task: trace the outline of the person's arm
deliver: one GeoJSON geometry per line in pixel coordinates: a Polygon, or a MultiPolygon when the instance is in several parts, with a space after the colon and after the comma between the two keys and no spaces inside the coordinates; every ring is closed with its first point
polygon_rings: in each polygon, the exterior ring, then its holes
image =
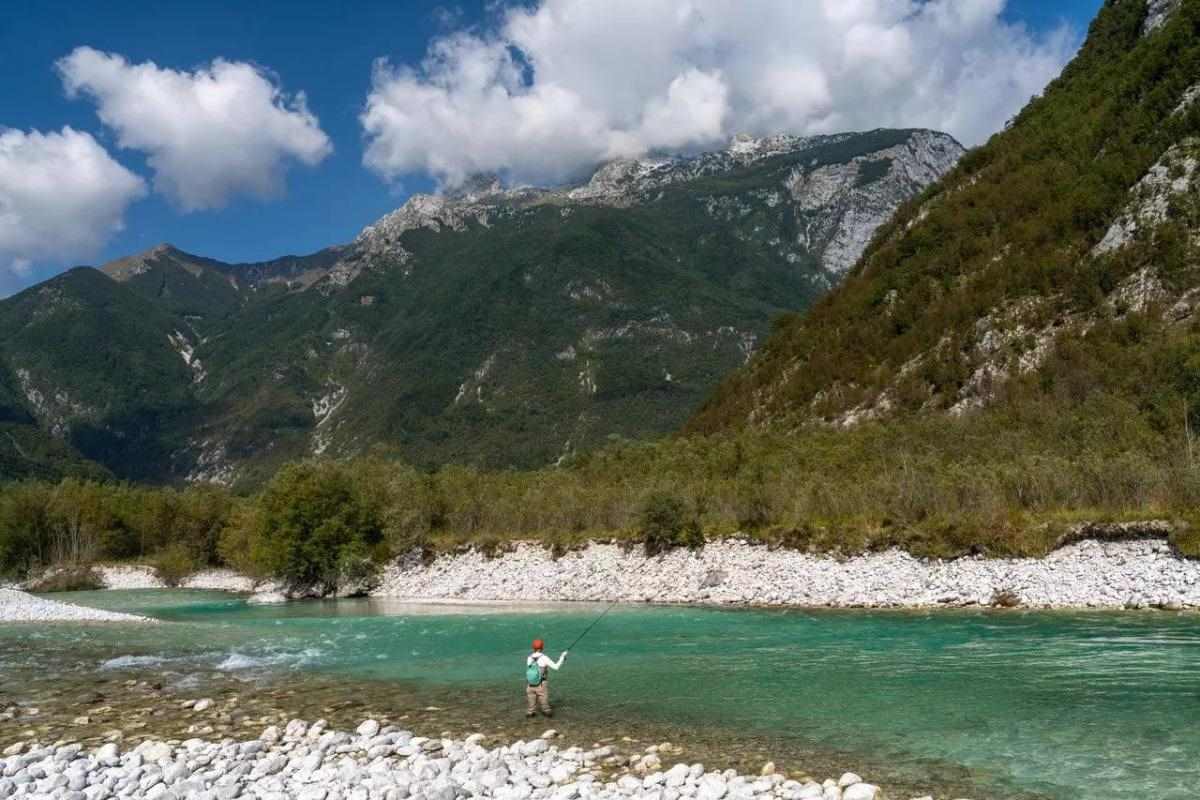
{"type": "Polygon", "coordinates": [[[568,651],[564,651],[560,654],[560,658],[555,662],[546,657],[546,661],[547,665],[556,671],[560,669],[564,662],[567,655],[568,651]]]}

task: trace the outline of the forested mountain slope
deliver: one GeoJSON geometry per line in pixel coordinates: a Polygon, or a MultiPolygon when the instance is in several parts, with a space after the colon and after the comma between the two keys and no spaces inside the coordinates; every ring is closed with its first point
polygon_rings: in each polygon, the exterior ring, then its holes
{"type": "Polygon", "coordinates": [[[1108,0],[1091,27],[1086,43],[1064,73],[985,146],[970,152],[948,176],[906,206],[885,226],[843,284],[809,310],[782,323],[748,365],[726,380],[685,428],[692,433],[747,427],[787,431],[821,423],[842,426],[921,413],[968,415],[985,408],[1021,409],[1143,426],[1145,436],[1185,441],[1200,418],[1200,138],[1200,1],[1108,0]]]}

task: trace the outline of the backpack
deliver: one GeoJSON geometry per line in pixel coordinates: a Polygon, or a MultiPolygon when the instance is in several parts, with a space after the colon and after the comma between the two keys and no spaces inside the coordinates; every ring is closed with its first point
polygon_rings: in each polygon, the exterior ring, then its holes
{"type": "Polygon", "coordinates": [[[543,682],[544,678],[543,672],[538,661],[535,657],[532,661],[528,661],[525,675],[528,685],[535,687],[539,685],[543,682]]]}

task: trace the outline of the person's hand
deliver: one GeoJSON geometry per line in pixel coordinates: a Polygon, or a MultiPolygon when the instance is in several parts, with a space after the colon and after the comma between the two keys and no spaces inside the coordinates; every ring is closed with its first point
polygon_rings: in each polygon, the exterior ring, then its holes
{"type": "Polygon", "coordinates": [[[564,658],[568,655],[569,651],[570,650],[564,650],[562,654],[562,655],[564,658]]]}

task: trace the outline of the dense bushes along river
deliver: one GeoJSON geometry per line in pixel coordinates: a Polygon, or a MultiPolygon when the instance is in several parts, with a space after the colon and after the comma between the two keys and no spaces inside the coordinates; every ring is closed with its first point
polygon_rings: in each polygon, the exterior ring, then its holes
{"type": "Polygon", "coordinates": [[[1156,433],[1116,401],[1100,396],[1072,415],[1006,407],[960,420],[930,417],[887,427],[870,424],[850,431],[809,430],[785,438],[746,433],[724,438],[679,438],[647,443],[617,443],[561,467],[532,471],[484,471],[452,466],[429,474],[383,458],[306,462],[287,466],[256,494],[242,496],[217,487],[166,488],[83,481],[9,483],[0,490],[0,573],[15,577],[48,565],[130,560],[153,563],[168,582],[204,565],[227,564],[251,575],[277,575],[298,583],[333,582],[415,546],[441,551],[466,544],[493,550],[514,539],[537,539],[559,553],[588,539],[647,540],[651,550],[687,545],[741,531],[775,544],[819,552],[859,552],[897,546],[919,555],[952,557],[974,552],[992,556],[1044,555],[1072,522],[1158,517],[1174,522],[1173,544],[1188,555],[1200,555],[1200,526],[1186,524],[1200,503],[1200,472],[1189,462],[1184,442],[1156,433]]]}

